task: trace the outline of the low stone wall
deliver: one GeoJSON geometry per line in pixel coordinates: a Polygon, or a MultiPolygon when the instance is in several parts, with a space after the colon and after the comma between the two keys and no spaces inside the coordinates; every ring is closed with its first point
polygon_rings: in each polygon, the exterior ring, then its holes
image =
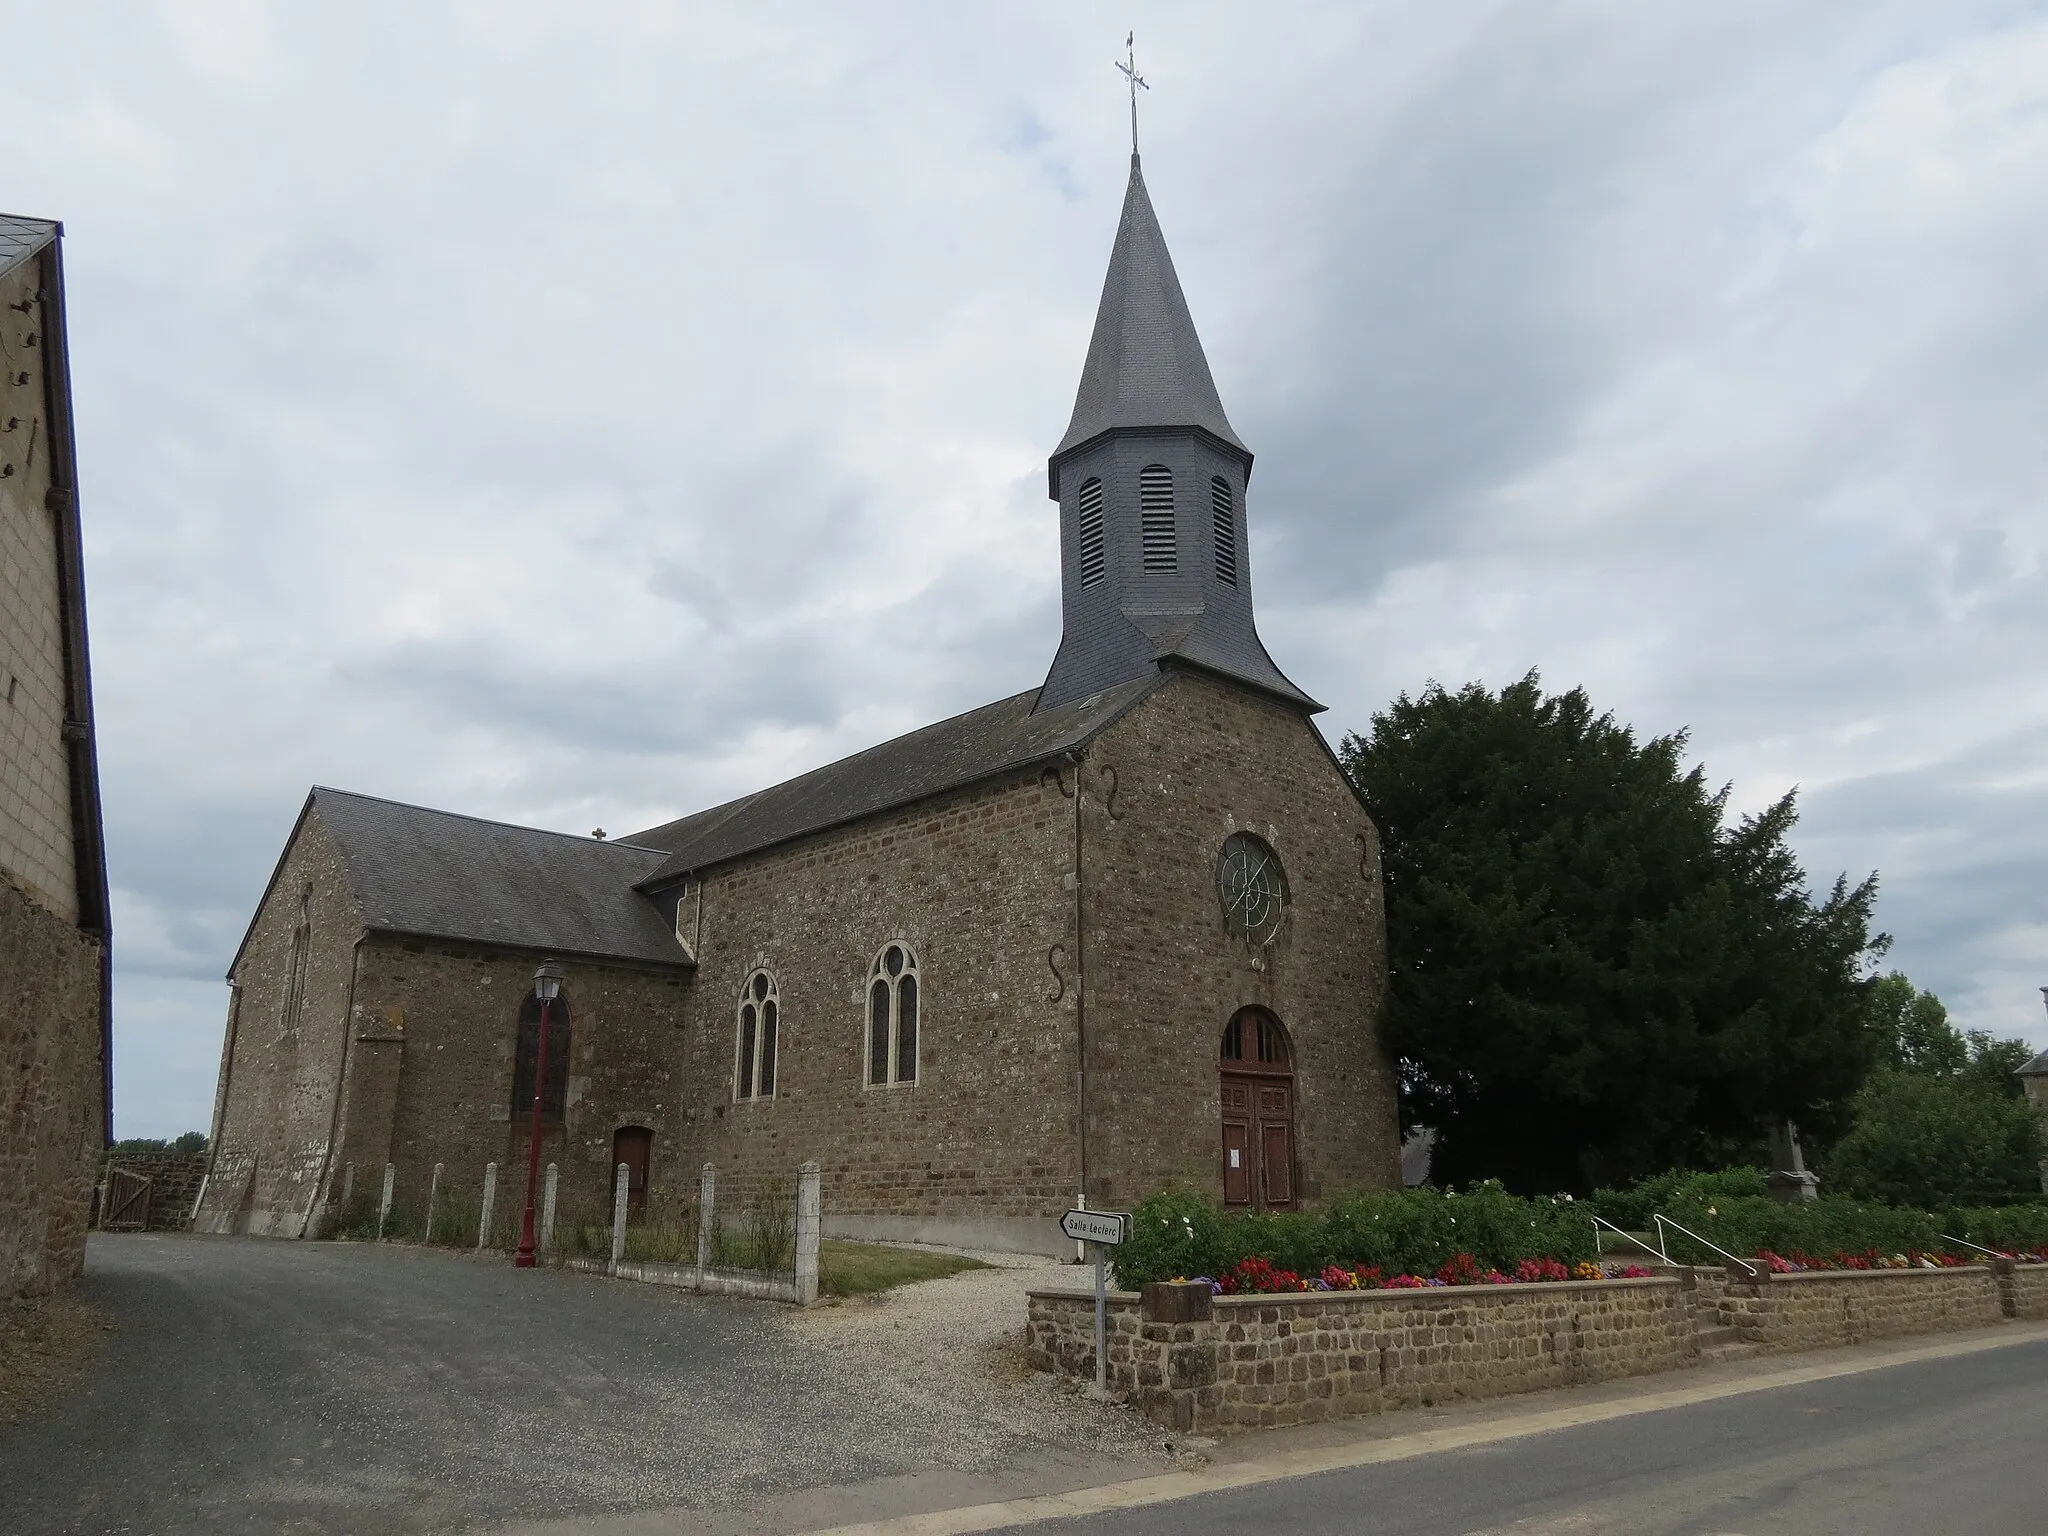
{"type": "Polygon", "coordinates": [[[1750,1276],[1732,1272],[1718,1306],[1720,1322],[1736,1329],[1739,1338],[1772,1353],[1851,1345],[1871,1340],[1992,1326],[2004,1318],[1999,1281],[1988,1267],[1933,1270],[1826,1271],[1750,1276]]]}
{"type": "MultiPolygon", "coordinates": [[[[1652,1372],[1680,1366],[1695,1356],[1695,1287],[1690,1274],[1677,1278],[1398,1291],[1337,1292],[1215,1298],[1203,1306],[1206,1287],[1148,1286],[1145,1299],[1121,1292],[1109,1304],[1108,1383],[1158,1421],[1178,1429],[1228,1429],[1310,1422],[1462,1397],[1483,1397],[1652,1372]]],[[[1093,1297],[1035,1291],[1030,1297],[1027,1348],[1039,1368],[1077,1376],[1093,1376],[1093,1297]]]]}
{"type": "MultiPolygon", "coordinates": [[[[1106,1384],[1154,1420],[1178,1431],[1215,1431],[1302,1423],[1464,1398],[1477,1398],[1661,1372],[1699,1361],[1703,1338],[1747,1344],[1757,1352],[1783,1352],[1995,1325],[2005,1317],[2048,1318],[2048,1267],[2000,1262],[1993,1268],[1748,1275],[1738,1270],[1678,1270],[1668,1278],[1212,1298],[1206,1285],[1164,1284],[1109,1297],[1106,1384]]],[[[1094,1378],[1094,1298],[1078,1293],[1035,1291],[1029,1294],[1026,1347],[1036,1368],[1083,1380],[1094,1378]]]]}

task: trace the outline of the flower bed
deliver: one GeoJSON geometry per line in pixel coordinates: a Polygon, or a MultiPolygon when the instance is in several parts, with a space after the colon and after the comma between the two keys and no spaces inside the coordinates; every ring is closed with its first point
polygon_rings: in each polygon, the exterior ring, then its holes
{"type": "Polygon", "coordinates": [[[1469,1285],[1505,1285],[1652,1277],[1654,1271],[1635,1264],[1602,1266],[1585,1261],[1571,1267],[1549,1258],[1521,1260],[1510,1274],[1497,1268],[1483,1268],[1470,1253],[1459,1253],[1428,1277],[1403,1272],[1387,1277],[1377,1266],[1328,1264],[1319,1275],[1308,1277],[1277,1267],[1261,1255],[1248,1257],[1218,1276],[1194,1276],[1191,1282],[1175,1277],[1176,1283],[1208,1284],[1214,1294],[1221,1296],[1441,1288],[1469,1285]]]}
{"type": "MultiPolygon", "coordinates": [[[[1524,1261],[1554,1262],[1567,1268],[1598,1259],[1591,1220],[1569,1197],[1522,1199],[1489,1182],[1462,1194],[1425,1189],[1360,1193],[1344,1196],[1315,1212],[1226,1214],[1205,1198],[1181,1194],[1158,1195],[1143,1202],[1134,1214],[1131,1237],[1116,1253],[1117,1282],[1127,1288],[1184,1275],[1222,1276],[1249,1259],[1265,1260],[1276,1273],[1292,1273],[1295,1288],[1312,1290],[1331,1267],[1377,1279],[1379,1288],[1396,1288],[1400,1277],[1419,1287],[1466,1255],[1476,1271],[1473,1284],[1489,1271],[1512,1277],[1524,1261]]],[[[1329,1281],[1332,1288],[1363,1288],[1329,1281]]]]}

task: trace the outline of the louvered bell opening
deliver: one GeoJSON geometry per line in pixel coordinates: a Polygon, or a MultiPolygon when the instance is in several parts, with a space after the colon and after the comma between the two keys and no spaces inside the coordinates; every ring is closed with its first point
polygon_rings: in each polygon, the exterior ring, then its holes
{"type": "Polygon", "coordinates": [[[1099,583],[1106,575],[1106,559],[1102,483],[1098,478],[1090,478],[1082,484],[1079,493],[1079,569],[1081,585],[1085,588],[1099,583]]]}
{"type": "Polygon", "coordinates": [[[1215,573],[1219,581],[1235,586],[1238,578],[1235,533],[1234,498],[1228,482],[1220,476],[1212,478],[1212,497],[1215,573]]]}
{"type": "Polygon", "coordinates": [[[1143,570],[1148,573],[1172,573],[1176,568],[1176,550],[1172,472],[1163,465],[1151,465],[1140,472],[1141,541],[1143,570]]]}

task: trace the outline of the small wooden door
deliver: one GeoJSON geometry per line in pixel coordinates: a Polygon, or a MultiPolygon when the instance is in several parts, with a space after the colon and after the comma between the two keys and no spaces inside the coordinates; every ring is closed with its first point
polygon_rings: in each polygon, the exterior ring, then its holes
{"type": "Polygon", "coordinates": [[[615,1132],[611,1167],[615,1170],[621,1162],[628,1167],[628,1215],[643,1214],[646,1206],[651,1152],[652,1130],[642,1127],[623,1127],[615,1132]]]}

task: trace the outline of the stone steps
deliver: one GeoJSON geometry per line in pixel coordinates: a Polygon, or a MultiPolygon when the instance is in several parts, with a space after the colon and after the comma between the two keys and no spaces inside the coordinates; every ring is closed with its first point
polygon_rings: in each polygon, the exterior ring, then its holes
{"type": "Polygon", "coordinates": [[[1702,1324],[1696,1328],[1695,1335],[1702,1363],[1723,1363],[1752,1358],[1760,1352],[1760,1345],[1741,1340],[1737,1327],[1719,1324],[1702,1324]]]}

